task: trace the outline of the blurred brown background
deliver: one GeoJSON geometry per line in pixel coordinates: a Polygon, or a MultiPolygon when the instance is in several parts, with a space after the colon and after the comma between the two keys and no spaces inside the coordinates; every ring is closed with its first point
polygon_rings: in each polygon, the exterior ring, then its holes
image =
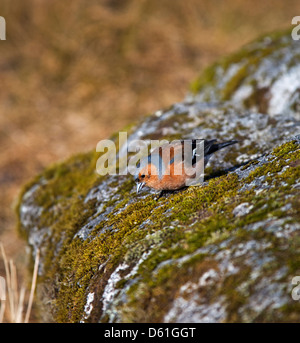
{"type": "Polygon", "coordinates": [[[13,207],[21,186],[49,164],[67,157],[74,153],[94,149],[98,141],[121,129],[129,123],[144,115],[182,100],[187,92],[189,85],[208,64],[225,55],[236,50],[244,44],[267,32],[291,27],[292,16],[300,15],[300,0],[270,0],[266,1],[218,0],[74,0],[70,1],[54,0],[0,0],[0,15],[6,19],[8,40],[0,42],[0,239],[4,244],[7,254],[22,265],[25,244],[17,237],[13,207]]]}

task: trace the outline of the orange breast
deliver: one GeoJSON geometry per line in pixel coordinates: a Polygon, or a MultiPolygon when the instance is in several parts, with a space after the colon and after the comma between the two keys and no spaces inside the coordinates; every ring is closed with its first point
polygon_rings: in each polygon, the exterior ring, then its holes
{"type": "Polygon", "coordinates": [[[157,175],[152,175],[146,183],[147,185],[148,186],[157,190],[174,190],[179,189],[185,186],[185,184],[187,177],[183,172],[182,174],[184,175],[175,175],[177,174],[179,174],[177,169],[176,174],[174,172],[174,166],[173,168],[171,164],[171,168],[166,170],[164,175],[161,178],[157,175]]]}

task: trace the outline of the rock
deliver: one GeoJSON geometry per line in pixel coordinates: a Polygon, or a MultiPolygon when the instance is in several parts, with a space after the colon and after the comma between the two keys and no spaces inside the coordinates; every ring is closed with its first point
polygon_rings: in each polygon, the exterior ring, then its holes
{"type": "MultiPolygon", "coordinates": [[[[210,68],[193,85],[194,93],[188,95],[186,100],[145,118],[130,129],[128,140],[141,139],[216,138],[220,140],[238,139],[240,143],[216,153],[206,170],[206,178],[202,186],[184,189],[155,200],[153,191],[144,191],[137,195],[134,181],[131,176],[99,176],[95,169],[98,153],[81,154],[47,169],[23,189],[18,208],[20,230],[26,238],[34,256],[38,248],[42,251],[39,269],[38,300],[42,320],[65,322],[271,322],[300,321],[300,304],[292,298],[292,278],[300,273],[299,252],[299,211],[300,157],[299,114],[297,64],[300,48],[288,35],[269,36],[244,48],[241,52],[210,68]]],[[[128,146],[122,146],[118,153],[121,158],[128,146]]]]}
{"type": "Polygon", "coordinates": [[[300,46],[297,41],[293,41],[289,31],[286,35],[280,34],[275,34],[263,37],[262,39],[246,46],[242,50],[207,69],[200,78],[193,83],[191,89],[191,94],[186,98],[202,102],[205,101],[232,101],[239,109],[248,109],[268,114],[271,117],[280,114],[300,120],[300,46]]]}
{"type": "Polygon", "coordinates": [[[253,207],[253,205],[249,205],[249,203],[242,203],[237,206],[237,207],[233,209],[233,212],[234,216],[241,216],[245,215],[249,213],[253,207]]]}

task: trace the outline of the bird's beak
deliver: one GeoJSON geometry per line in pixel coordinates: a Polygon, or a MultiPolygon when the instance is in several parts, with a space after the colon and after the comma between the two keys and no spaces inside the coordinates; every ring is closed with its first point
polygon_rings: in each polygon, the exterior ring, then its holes
{"type": "Polygon", "coordinates": [[[137,192],[138,194],[140,190],[144,187],[145,183],[146,182],[139,182],[141,183],[137,183],[137,192]]]}

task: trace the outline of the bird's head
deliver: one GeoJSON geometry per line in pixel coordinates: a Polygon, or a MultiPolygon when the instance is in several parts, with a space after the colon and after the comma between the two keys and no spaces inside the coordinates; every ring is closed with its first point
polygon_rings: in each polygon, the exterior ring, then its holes
{"type": "Polygon", "coordinates": [[[138,167],[137,172],[134,178],[137,184],[137,194],[141,191],[144,186],[153,187],[158,180],[158,177],[155,165],[151,164],[152,163],[148,163],[142,167],[138,167]]]}

